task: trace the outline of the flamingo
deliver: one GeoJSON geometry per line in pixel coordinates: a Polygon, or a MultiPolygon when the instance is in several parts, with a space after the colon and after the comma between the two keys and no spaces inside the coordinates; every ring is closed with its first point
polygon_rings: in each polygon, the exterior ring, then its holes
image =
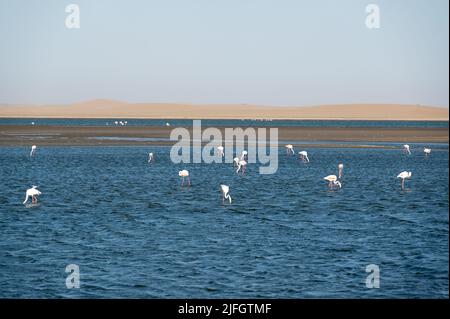
{"type": "Polygon", "coordinates": [[[148,163],[151,163],[155,161],[154,159],[154,155],[151,151],[148,155],[149,155],[148,159],[148,163]]]}
{"type": "Polygon", "coordinates": [[[35,122],[31,122],[31,125],[35,125],[35,122]]]}
{"type": "Polygon", "coordinates": [[[344,165],[343,163],[339,163],[338,166],[339,173],[338,174],[338,178],[342,178],[343,174],[344,165]]]}
{"type": "Polygon", "coordinates": [[[223,200],[223,204],[225,203],[225,199],[228,199],[230,204],[232,203],[232,199],[229,193],[229,186],[225,185],[221,184],[223,185],[220,185],[223,197],[222,200],[223,200]]]}
{"type": "Polygon", "coordinates": [[[37,147],[36,145],[32,145],[30,153],[30,157],[34,156],[36,152],[37,147]]]}
{"type": "Polygon", "coordinates": [[[241,160],[238,162],[238,166],[236,172],[237,174],[241,168],[242,166],[242,174],[245,174],[247,162],[245,160],[241,160]]]}
{"type": "Polygon", "coordinates": [[[170,123],[166,122],[165,126],[166,124],[166,127],[170,127],[172,125],[170,123]]]}
{"type": "Polygon", "coordinates": [[[285,146],[286,148],[287,155],[292,155],[290,154],[294,155],[295,154],[294,149],[292,144],[289,144],[285,146]]]}
{"type": "Polygon", "coordinates": [[[410,146],[408,144],[404,144],[406,145],[403,145],[403,151],[409,155],[411,155],[410,146]]]}
{"type": "Polygon", "coordinates": [[[217,149],[219,151],[219,155],[222,157],[224,157],[224,147],[222,146],[218,146],[217,149]]]}
{"type": "Polygon", "coordinates": [[[37,203],[37,196],[41,195],[41,192],[36,188],[38,187],[33,185],[32,188],[28,189],[26,192],[26,197],[23,203],[24,204],[26,204],[28,200],[29,196],[30,197],[32,198],[32,202],[33,204],[37,203]]]}
{"type": "Polygon", "coordinates": [[[329,175],[325,177],[324,176],[324,180],[327,180],[329,183],[329,188],[332,189],[334,185],[339,186],[337,187],[342,188],[342,184],[338,181],[338,179],[336,175],[329,175]]]}
{"type": "Polygon", "coordinates": [[[113,122],[116,124],[114,125],[118,125],[118,121],[113,122]]]}
{"type": "Polygon", "coordinates": [[[404,186],[405,184],[405,179],[410,179],[412,175],[412,173],[410,172],[404,171],[400,173],[397,177],[397,178],[401,178],[402,180],[402,190],[406,189],[405,188],[404,186]]]}
{"type": "Polygon", "coordinates": [[[241,154],[240,160],[245,160],[247,158],[248,152],[245,150],[243,150],[241,154]]]}
{"type": "Polygon", "coordinates": [[[431,153],[431,149],[429,148],[424,148],[425,157],[427,158],[430,154],[431,153]]]}
{"type": "Polygon", "coordinates": [[[305,163],[309,163],[308,153],[305,151],[301,151],[299,152],[300,158],[305,163]]]}
{"type": "Polygon", "coordinates": [[[192,185],[191,184],[189,175],[189,171],[187,170],[182,170],[180,171],[179,172],[179,176],[182,177],[182,181],[181,186],[184,186],[184,181],[186,177],[188,181],[188,186],[192,185]]]}
{"type": "Polygon", "coordinates": [[[239,161],[241,160],[237,157],[236,156],[233,160],[234,164],[235,167],[239,166],[239,161]]]}

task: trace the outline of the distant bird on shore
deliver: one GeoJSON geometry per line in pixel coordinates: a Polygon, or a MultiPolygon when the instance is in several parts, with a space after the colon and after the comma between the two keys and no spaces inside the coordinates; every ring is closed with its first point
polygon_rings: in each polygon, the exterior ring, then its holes
{"type": "Polygon", "coordinates": [[[336,175],[329,175],[325,177],[324,176],[324,180],[326,180],[330,183],[328,184],[330,189],[333,189],[333,186],[339,186],[337,187],[342,188],[342,184],[338,181],[338,179],[336,175]]]}
{"type": "Polygon", "coordinates": [[[402,172],[396,177],[402,179],[402,184],[401,182],[402,188],[403,191],[405,188],[405,181],[406,179],[410,179],[412,175],[412,173],[410,172],[404,171],[402,172]]]}
{"type": "Polygon", "coordinates": [[[33,204],[37,203],[37,196],[41,195],[41,193],[37,188],[37,186],[32,186],[32,188],[28,189],[26,192],[26,197],[23,203],[24,204],[26,204],[28,200],[29,196],[30,197],[32,198],[32,202],[33,204]]]}
{"type": "Polygon", "coordinates": [[[181,186],[185,186],[184,185],[185,178],[187,178],[188,184],[189,187],[191,184],[189,175],[190,175],[188,170],[182,170],[180,171],[179,172],[179,176],[183,178],[182,179],[181,186]]]}
{"type": "Polygon", "coordinates": [[[218,151],[220,156],[223,157],[224,157],[224,147],[222,146],[218,146],[217,149],[218,151]]]}
{"type": "Polygon", "coordinates": [[[30,153],[30,157],[34,156],[36,152],[37,148],[37,147],[36,145],[32,145],[30,153]]]}
{"type": "Polygon", "coordinates": [[[114,125],[118,125],[119,122],[117,121],[113,122],[116,124],[114,125]]]}
{"type": "Polygon", "coordinates": [[[148,155],[148,163],[153,163],[155,161],[154,156],[154,155],[151,151],[148,155]]]}
{"type": "Polygon", "coordinates": [[[223,185],[220,185],[223,197],[222,198],[223,205],[225,203],[225,199],[228,199],[230,204],[232,203],[232,199],[229,193],[230,189],[229,186],[225,185],[221,184],[223,185]]]}
{"type": "Polygon", "coordinates": [[[338,178],[342,178],[343,174],[344,165],[343,163],[339,163],[338,166],[338,178]]]}
{"type": "Polygon", "coordinates": [[[166,127],[170,127],[172,125],[170,123],[166,122],[165,126],[166,124],[166,127]]]}
{"type": "Polygon", "coordinates": [[[404,144],[406,145],[403,145],[403,150],[406,154],[411,155],[410,146],[408,144],[404,144]]]}
{"type": "Polygon", "coordinates": [[[239,160],[236,172],[237,174],[241,169],[242,167],[242,174],[245,174],[246,170],[247,162],[244,160],[239,160]]]}
{"type": "Polygon", "coordinates": [[[289,144],[284,147],[286,147],[286,151],[287,155],[293,155],[295,154],[294,149],[292,144],[289,144]]]}
{"type": "Polygon", "coordinates": [[[431,153],[431,149],[429,148],[424,148],[425,157],[427,158],[430,154],[431,153]]]}
{"type": "Polygon", "coordinates": [[[301,151],[299,152],[300,158],[304,163],[309,163],[309,160],[307,151],[301,151]]]}
{"type": "Polygon", "coordinates": [[[31,122],[31,125],[35,125],[35,122],[31,122]]]}

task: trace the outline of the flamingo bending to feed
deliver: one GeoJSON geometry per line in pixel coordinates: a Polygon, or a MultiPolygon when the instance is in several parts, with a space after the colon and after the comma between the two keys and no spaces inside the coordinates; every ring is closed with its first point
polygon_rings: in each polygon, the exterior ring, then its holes
{"type": "Polygon", "coordinates": [[[218,146],[217,149],[219,151],[219,155],[222,157],[224,157],[224,147],[222,146],[218,146]]]}
{"type": "Polygon", "coordinates": [[[397,177],[397,178],[401,178],[402,180],[402,190],[406,189],[405,188],[404,185],[405,187],[405,181],[406,179],[410,179],[412,175],[412,173],[410,172],[404,171],[400,173],[397,177]]]}
{"type": "Polygon", "coordinates": [[[404,144],[406,145],[403,145],[403,151],[409,155],[411,155],[410,146],[408,144],[404,144]]]}
{"type": "Polygon", "coordinates": [[[343,163],[339,163],[338,168],[338,178],[342,178],[343,174],[344,165],[343,163]]]}
{"type": "Polygon", "coordinates": [[[223,200],[223,204],[225,203],[225,199],[228,199],[230,204],[232,203],[232,199],[229,193],[229,186],[225,185],[221,184],[223,185],[220,185],[223,197],[222,200],[223,200]]]}
{"type": "Polygon", "coordinates": [[[26,192],[26,197],[23,203],[24,204],[26,204],[28,200],[29,196],[30,197],[32,198],[32,202],[33,204],[37,203],[37,196],[41,195],[41,192],[36,188],[38,187],[33,185],[32,188],[28,189],[26,192]]]}
{"type": "Polygon", "coordinates": [[[431,151],[431,149],[429,148],[424,148],[425,157],[428,157],[430,155],[431,151]]]}
{"type": "Polygon", "coordinates": [[[30,157],[34,156],[36,152],[37,147],[36,145],[32,145],[30,153],[30,157]]]}
{"type": "Polygon", "coordinates": [[[148,163],[151,163],[155,161],[154,156],[155,155],[151,152],[147,155],[149,155],[148,159],[148,163]]]}
{"type": "Polygon", "coordinates": [[[295,154],[294,149],[292,144],[289,144],[285,146],[286,148],[287,155],[293,155],[295,154]]]}
{"type": "Polygon", "coordinates": [[[240,160],[238,163],[237,169],[236,172],[237,174],[241,169],[242,167],[242,174],[245,174],[247,163],[245,160],[240,160]]]}
{"type": "Polygon", "coordinates": [[[300,158],[304,163],[309,163],[308,153],[305,151],[301,151],[299,152],[300,158]]]}
{"type": "Polygon", "coordinates": [[[237,157],[236,156],[233,160],[234,165],[236,168],[239,164],[240,159],[237,157]]]}
{"type": "Polygon", "coordinates": [[[182,181],[181,186],[185,186],[184,185],[185,178],[187,178],[188,184],[189,187],[191,184],[189,175],[189,171],[187,170],[182,170],[180,171],[179,172],[179,176],[182,177],[182,181]]]}
{"type": "Polygon", "coordinates": [[[338,179],[336,175],[331,175],[324,177],[324,180],[327,180],[329,183],[329,188],[332,189],[334,185],[335,186],[339,186],[337,187],[342,188],[342,184],[338,181],[338,179]]]}

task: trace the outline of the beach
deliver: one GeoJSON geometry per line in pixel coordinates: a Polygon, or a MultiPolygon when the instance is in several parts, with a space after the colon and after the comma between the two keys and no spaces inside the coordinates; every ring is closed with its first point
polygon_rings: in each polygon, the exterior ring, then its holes
{"type": "MultiPolygon", "coordinates": [[[[124,145],[173,145],[176,141],[170,141],[170,133],[173,127],[137,126],[53,126],[13,125],[0,125],[0,146],[28,146],[34,144],[60,146],[91,146],[124,145]]],[[[338,142],[383,142],[390,143],[394,142],[417,143],[449,143],[449,132],[448,127],[344,127],[327,127],[278,127],[279,142],[288,141],[289,143],[314,146],[319,141],[321,146],[328,146],[327,142],[333,142],[328,145],[334,145],[338,142]]],[[[216,127],[221,131],[223,137],[225,127],[216,127]]],[[[191,133],[192,127],[186,127],[191,133]]]]}

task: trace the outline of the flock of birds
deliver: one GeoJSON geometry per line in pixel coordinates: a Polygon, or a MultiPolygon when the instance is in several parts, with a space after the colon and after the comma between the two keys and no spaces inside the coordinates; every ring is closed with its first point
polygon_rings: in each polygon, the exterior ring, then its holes
{"type": "MultiPolygon", "coordinates": [[[[344,167],[344,163],[338,163],[338,175],[329,175],[323,178],[328,182],[328,186],[330,190],[343,188],[340,180],[343,176],[344,167]]],[[[247,165],[247,161],[248,151],[243,150],[240,157],[234,157],[234,166],[236,169],[236,173],[240,173],[245,174],[247,165]]],[[[26,190],[26,196],[23,204],[26,204],[30,197],[33,204],[37,204],[37,197],[42,194],[34,184],[30,189],[26,190]]],[[[181,186],[190,186],[191,184],[189,171],[185,169],[178,172],[181,179],[181,186]]],[[[231,205],[232,201],[230,193],[230,186],[223,184],[220,187],[222,194],[222,199],[223,205],[227,199],[231,205]]],[[[401,186],[403,191],[405,188],[405,181],[412,178],[412,172],[408,171],[403,171],[396,177],[401,179],[401,186]]],[[[310,162],[307,151],[300,151],[298,154],[301,161],[306,164],[310,162]]],[[[285,145],[287,156],[295,155],[294,146],[290,144],[285,145]]],[[[155,163],[155,154],[151,151],[148,155],[148,163],[155,163]]],[[[412,155],[411,150],[409,145],[405,144],[403,147],[403,152],[408,155],[412,155]]],[[[30,153],[30,157],[36,156],[37,147],[36,145],[32,145],[30,153]]],[[[218,154],[222,157],[226,156],[225,155],[223,146],[218,146],[217,148],[218,154]]],[[[430,157],[431,149],[425,147],[423,151],[427,159],[429,155],[430,157]]]]}

